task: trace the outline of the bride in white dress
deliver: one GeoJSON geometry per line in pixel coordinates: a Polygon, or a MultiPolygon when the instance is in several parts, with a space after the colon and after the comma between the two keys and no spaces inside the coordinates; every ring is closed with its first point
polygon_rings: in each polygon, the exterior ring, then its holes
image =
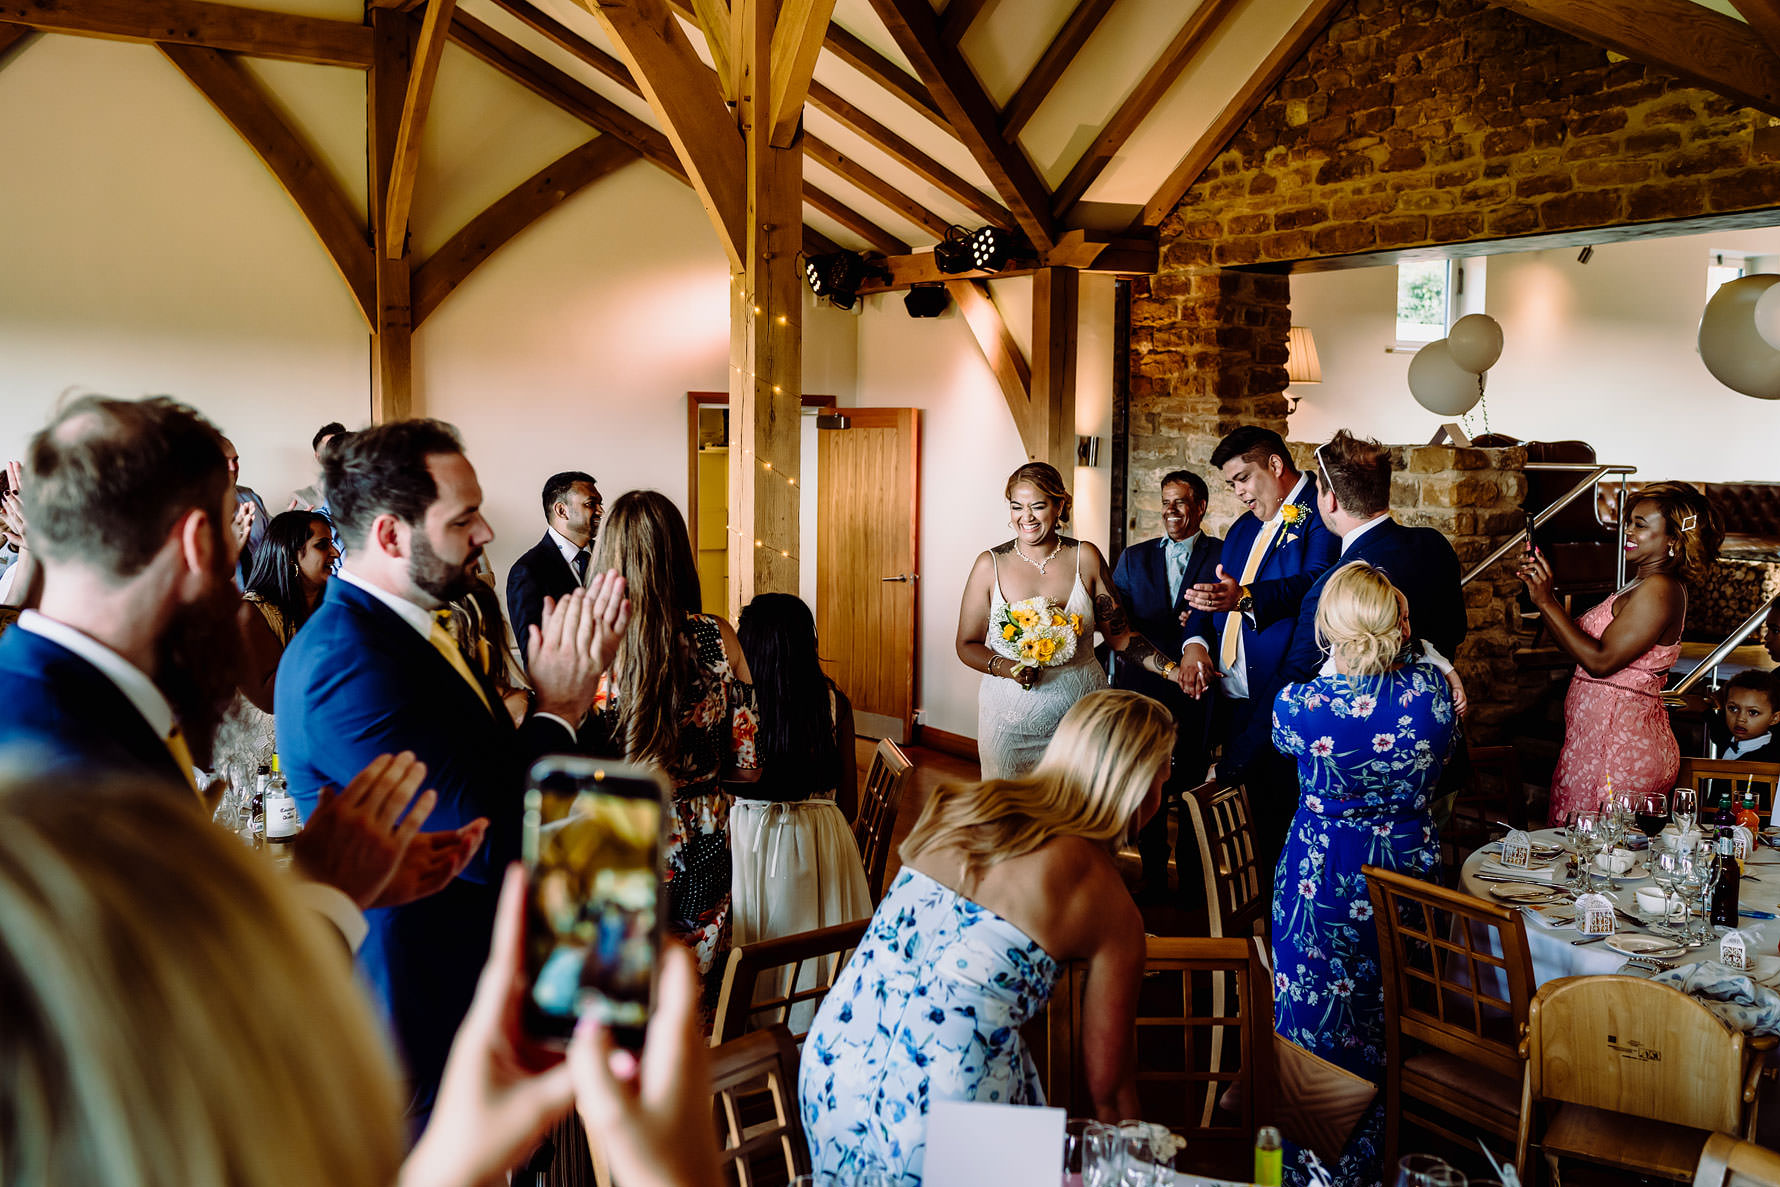
{"type": "Polygon", "coordinates": [[[1093,650],[1095,631],[1126,658],[1169,680],[1178,680],[1178,665],[1129,628],[1104,558],[1093,544],[1059,535],[1058,526],[1068,523],[1071,499],[1055,466],[1032,461],[1014,471],[1005,488],[1014,538],[978,555],[964,591],[956,641],[957,655],[966,666],[984,674],[979,690],[978,745],[983,779],[1017,777],[1033,769],[1066,711],[1083,696],[1109,684],[1093,650]],[[1041,596],[1081,619],[1081,633],[1073,659],[1053,667],[1020,667],[1014,650],[990,626],[1003,605],[1041,596]]]}

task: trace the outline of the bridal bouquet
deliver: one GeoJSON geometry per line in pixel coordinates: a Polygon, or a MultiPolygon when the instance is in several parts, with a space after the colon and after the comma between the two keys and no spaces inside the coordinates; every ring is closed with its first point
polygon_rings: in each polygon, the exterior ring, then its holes
{"type": "Polygon", "coordinates": [[[1062,666],[1073,659],[1082,629],[1082,616],[1068,613],[1049,599],[1041,596],[1003,605],[992,627],[998,642],[995,651],[1016,661],[1014,674],[1024,669],[1062,666]]]}

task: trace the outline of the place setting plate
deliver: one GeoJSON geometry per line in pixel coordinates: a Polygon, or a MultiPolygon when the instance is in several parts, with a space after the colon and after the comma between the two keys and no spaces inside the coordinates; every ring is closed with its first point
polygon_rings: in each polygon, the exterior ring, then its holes
{"type": "Polygon", "coordinates": [[[1566,889],[1554,886],[1543,886],[1532,883],[1496,883],[1488,886],[1489,895],[1501,901],[1524,905],[1532,905],[1568,901],[1570,894],[1566,889]]]}
{"type": "Polygon", "coordinates": [[[1687,948],[1681,944],[1666,938],[1636,933],[1619,933],[1607,938],[1604,942],[1605,946],[1625,956],[1655,959],[1666,959],[1683,955],[1687,952],[1687,948]]]}

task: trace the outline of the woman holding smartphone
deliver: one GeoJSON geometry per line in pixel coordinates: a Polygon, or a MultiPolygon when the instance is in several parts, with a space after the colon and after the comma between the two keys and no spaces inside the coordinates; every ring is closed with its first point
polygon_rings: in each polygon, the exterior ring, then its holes
{"type": "Polygon", "coordinates": [[[1044,1096],[1018,1028],[1045,1008],[1063,962],[1084,961],[1088,970],[1082,1013],[1081,1054],[1095,1113],[1103,1121],[1135,1116],[1134,1018],[1145,953],[1142,920],[1113,861],[1114,848],[1132,822],[1145,822],[1158,806],[1175,738],[1173,719],[1159,703],[1131,691],[1090,692],[1070,708],[1034,772],[1022,778],[938,788],[900,851],[903,867],[807,1035],[800,1075],[801,1108],[816,1177],[841,1180],[865,1169],[882,1169],[898,1187],[919,1185],[923,1171],[928,1102],[935,1099],[1042,1105],[1044,1096]]]}

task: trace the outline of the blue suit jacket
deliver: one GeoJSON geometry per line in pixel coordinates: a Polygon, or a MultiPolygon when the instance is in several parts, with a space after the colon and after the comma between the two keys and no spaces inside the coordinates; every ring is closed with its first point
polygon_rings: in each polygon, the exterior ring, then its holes
{"type": "Polygon", "coordinates": [[[507,611],[521,655],[526,655],[529,625],[540,624],[544,599],[548,597],[560,599],[578,587],[579,580],[552,538],[547,532],[542,540],[514,562],[509,571],[506,587],[507,611]]]}
{"type": "MultiPolygon", "coordinates": [[[[1239,615],[1251,707],[1268,710],[1251,712],[1242,734],[1226,739],[1218,771],[1236,776],[1255,754],[1270,746],[1271,702],[1285,682],[1284,669],[1298,626],[1297,612],[1310,587],[1335,563],[1341,541],[1322,524],[1315,506],[1315,483],[1307,480],[1294,503],[1302,509],[1297,523],[1283,525],[1272,541],[1254,580],[1248,584],[1254,600],[1253,616],[1239,615]]],[[[1231,524],[1221,551],[1227,574],[1238,578],[1263,523],[1247,511],[1231,524]]],[[[1183,637],[1204,637],[1216,661],[1226,612],[1197,611],[1186,626],[1183,637]]]]}
{"type": "Polygon", "coordinates": [[[1328,654],[1316,640],[1314,622],[1322,591],[1329,578],[1345,564],[1362,560],[1384,571],[1408,602],[1412,632],[1451,660],[1467,631],[1467,615],[1460,582],[1460,563],[1450,543],[1439,531],[1424,527],[1406,527],[1390,519],[1367,530],[1308,591],[1300,607],[1292,648],[1285,665],[1287,683],[1312,680],[1328,654]]]}
{"type": "Polygon", "coordinates": [[[531,762],[546,753],[577,751],[575,741],[553,720],[532,717],[518,730],[491,690],[492,713],[452,665],[393,610],[344,580],[329,581],[324,600],[285,650],[279,666],[275,697],[279,755],[291,789],[306,815],[313,810],[321,786],[343,787],[377,755],[412,750],[427,767],[425,786],[437,791],[438,803],[425,826],[428,831],[453,829],[483,815],[491,822],[484,845],[462,875],[438,895],[399,907],[368,911],[369,934],[357,958],[405,1056],[415,1092],[413,1114],[429,1111],[453,1034],[465,1015],[488,952],[499,881],[506,865],[518,858],[524,779],[531,762]]]}
{"type": "Polygon", "coordinates": [[[0,759],[34,771],[71,774],[118,773],[143,776],[166,782],[170,792],[191,801],[190,787],[164,743],[127,698],[107,676],[84,659],[55,642],[15,626],[0,636],[0,689],[4,689],[4,708],[0,710],[0,759]]]}
{"type": "MultiPolygon", "coordinates": [[[[1195,544],[1179,590],[1169,588],[1165,552],[1166,537],[1152,538],[1127,547],[1120,555],[1111,577],[1127,612],[1132,628],[1141,634],[1168,659],[1178,660],[1186,636],[1178,614],[1186,607],[1180,596],[1185,587],[1215,579],[1215,570],[1221,556],[1222,540],[1202,534],[1195,544]]],[[[1126,663],[1114,652],[1114,685],[1155,696],[1165,687],[1178,696],[1179,688],[1137,665],[1126,663]]]]}

